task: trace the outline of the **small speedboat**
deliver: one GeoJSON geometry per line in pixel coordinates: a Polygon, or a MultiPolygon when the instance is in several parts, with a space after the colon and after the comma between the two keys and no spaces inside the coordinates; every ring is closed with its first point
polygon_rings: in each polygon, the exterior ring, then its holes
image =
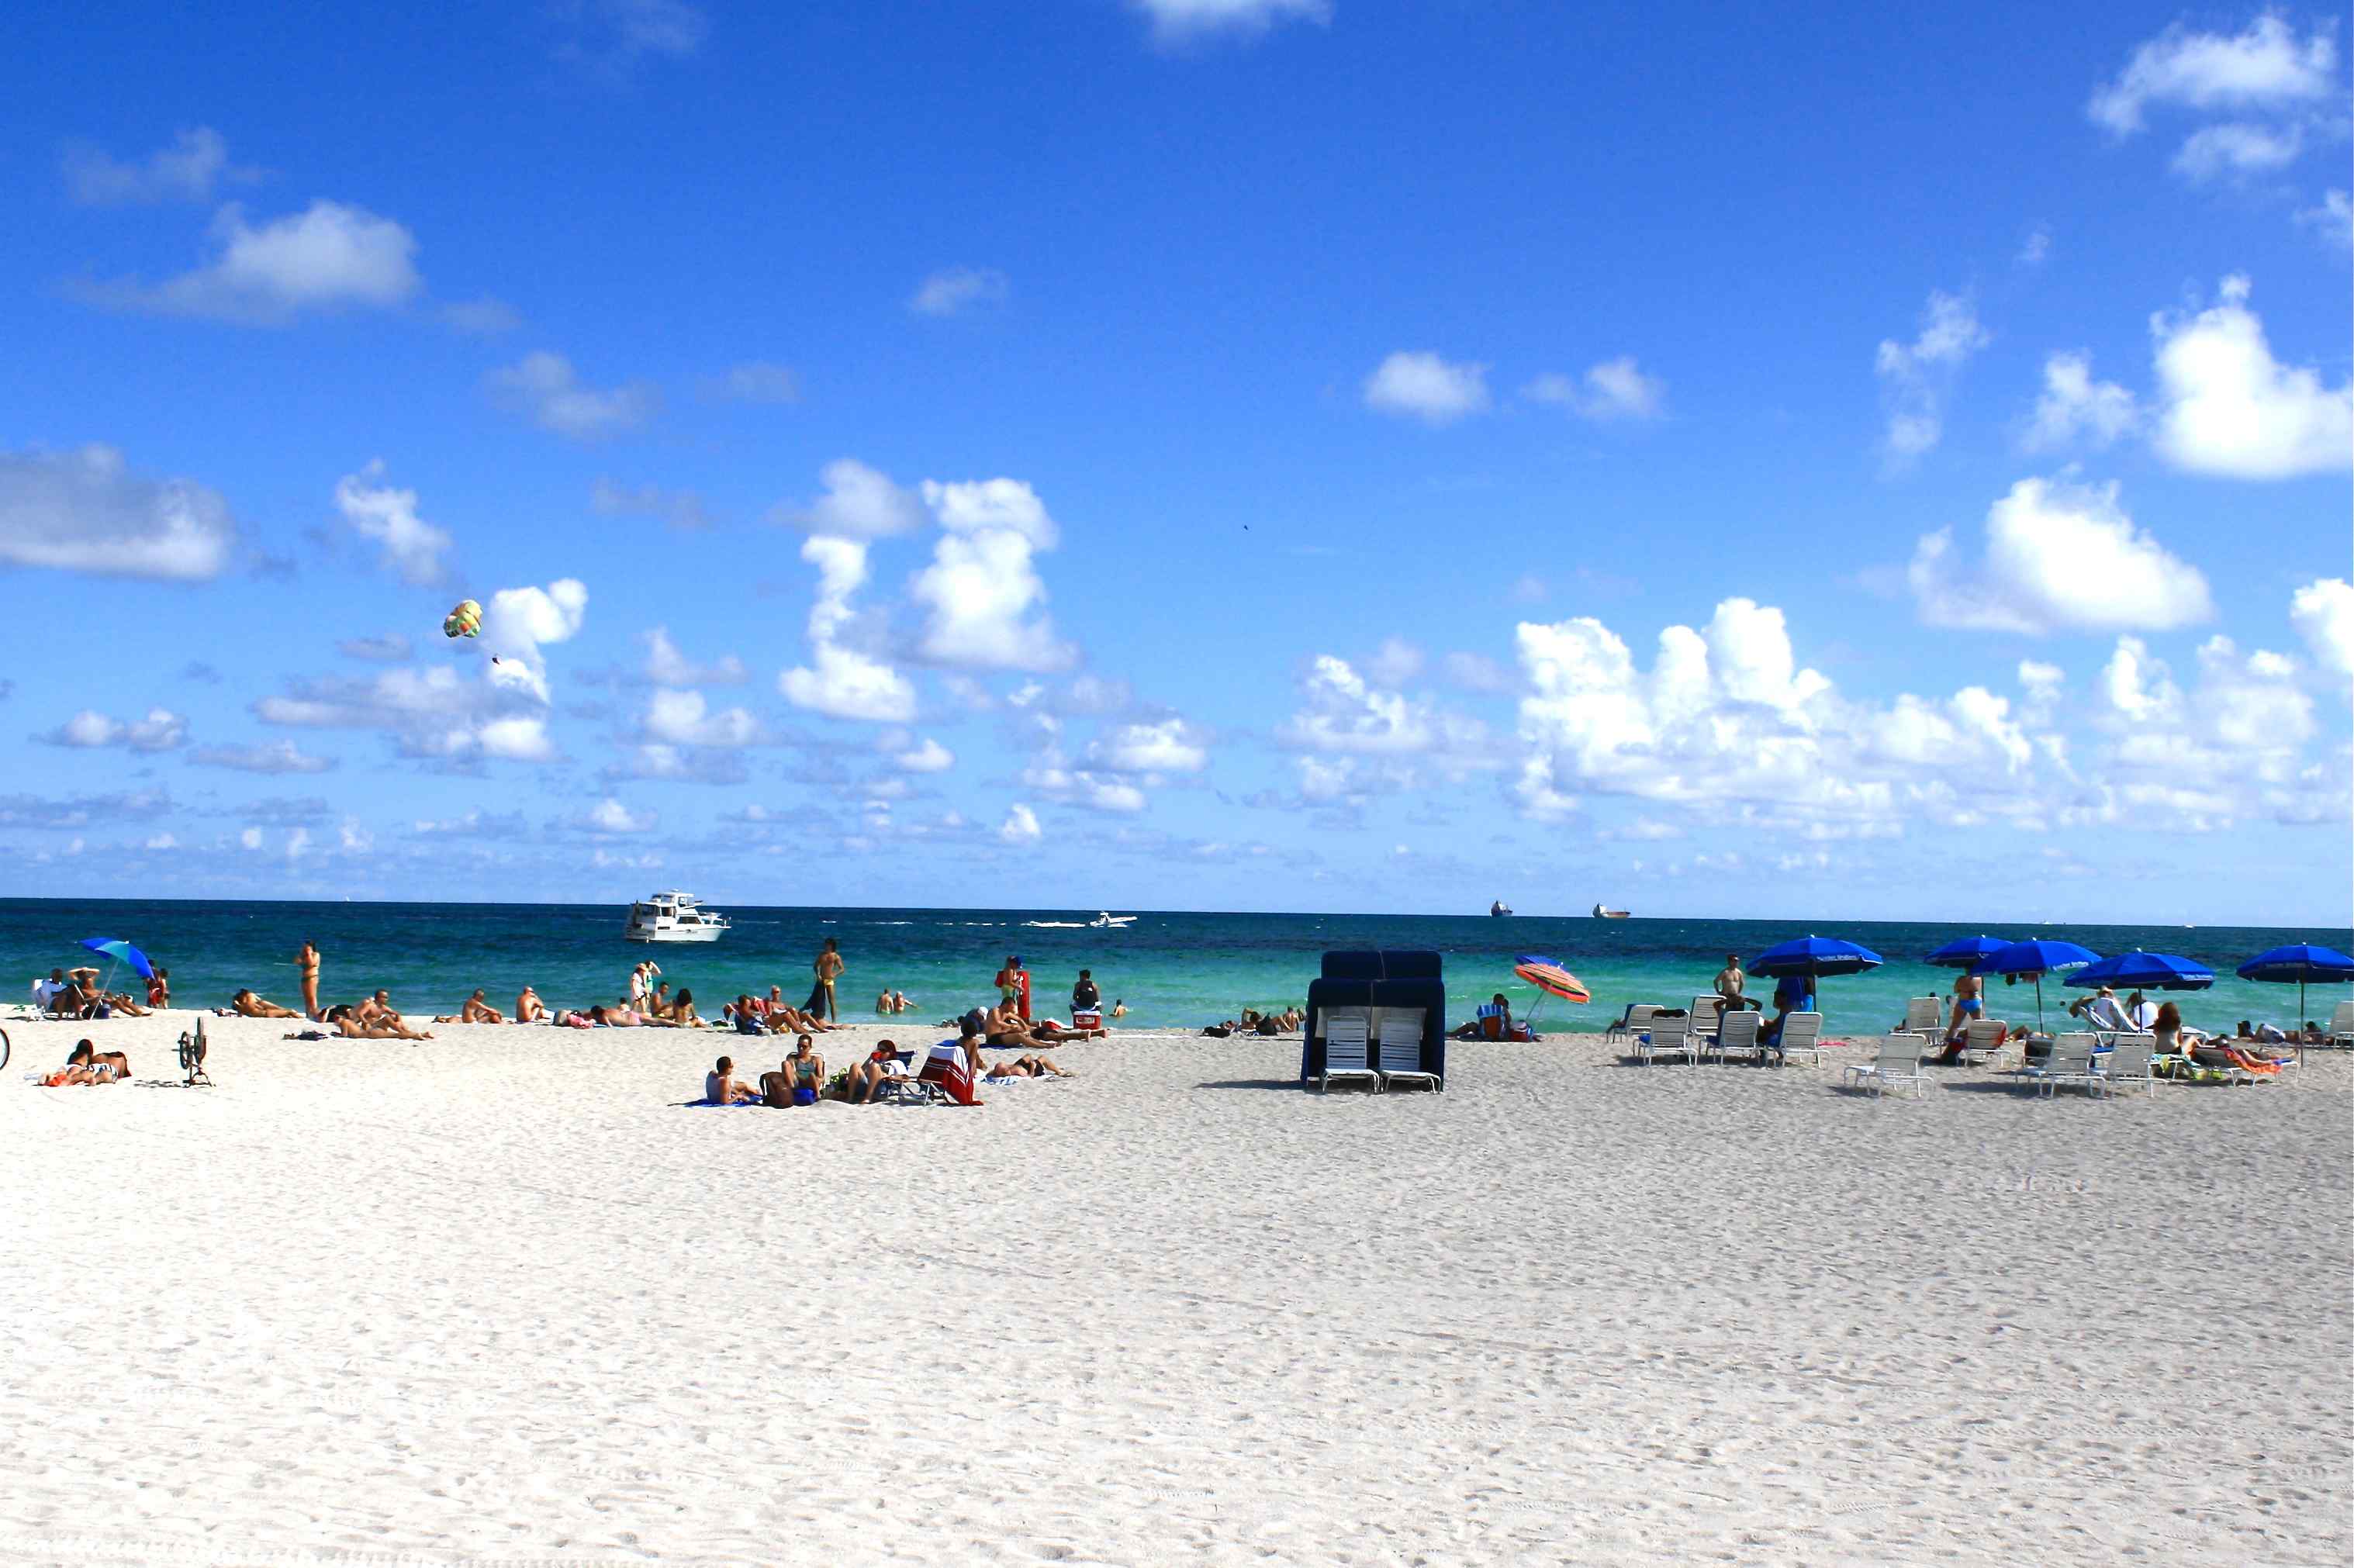
{"type": "Polygon", "coordinates": [[[1092,928],[1125,928],[1133,924],[1138,917],[1132,915],[1125,916],[1115,916],[1106,912],[1099,912],[1097,917],[1087,924],[1092,928]]]}

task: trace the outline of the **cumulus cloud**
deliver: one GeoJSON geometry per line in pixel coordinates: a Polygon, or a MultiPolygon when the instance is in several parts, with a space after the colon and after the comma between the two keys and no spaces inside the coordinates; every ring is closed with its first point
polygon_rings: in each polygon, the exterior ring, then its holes
{"type": "Polygon", "coordinates": [[[1031,807],[1022,803],[1013,803],[998,832],[998,838],[1008,844],[1023,845],[1038,842],[1043,835],[1039,820],[1031,807]]]}
{"type": "Polygon", "coordinates": [[[1196,773],[1205,768],[1208,757],[1207,746],[1198,731],[1182,718],[1172,717],[1160,721],[1122,725],[1098,739],[1089,749],[1089,758],[1115,771],[1129,773],[1196,773]]]}
{"type": "Polygon", "coordinates": [[[710,664],[698,664],[684,654],[673,641],[665,627],[658,626],[640,635],[647,649],[644,675],[657,685],[683,688],[708,684],[740,684],[748,679],[748,673],[741,660],[730,652],[710,664]]]}
{"type": "Polygon", "coordinates": [[[2115,79],[2096,90],[2086,108],[2091,119],[2120,138],[2145,129],[2145,111],[2153,106],[2211,110],[2295,108],[2325,100],[2336,91],[2334,36],[2321,26],[2301,40],[2284,16],[2268,9],[2236,36],[2195,31],[2179,22],[2138,47],[2115,79]]]}
{"type": "Polygon", "coordinates": [[[911,532],[926,521],[926,513],[917,494],[895,483],[889,476],[856,460],[844,457],[826,464],[820,473],[825,492],[805,510],[779,503],[769,514],[771,521],[803,527],[811,533],[867,540],[911,532]]]}
{"type": "Polygon", "coordinates": [[[1972,301],[1967,296],[1932,291],[1919,333],[1910,344],[1885,338],[1879,345],[1874,362],[1890,408],[1885,443],[1891,457],[1902,462],[1932,450],[1942,438],[1942,407],[1950,380],[1959,366],[1992,340],[1978,319],[1972,301]]]}
{"type": "Polygon", "coordinates": [[[2278,479],[2347,469],[2354,461],[2354,382],[2331,388],[2314,369],[2286,366],[2274,360],[2260,320],[2246,305],[2252,289],[2245,276],[2224,279],[2217,305],[2188,317],[2161,313],[2152,317],[2158,385],[2156,444],[2161,456],[2186,471],[2247,479],[2278,479]]]}
{"type": "Polygon", "coordinates": [[[590,500],[591,509],[599,515],[644,517],[660,521],[675,529],[691,530],[709,527],[712,522],[701,495],[691,490],[667,490],[652,483],[631,487],[601,476],[592,482],[590,500]]]}
{"type": "Polygon", "coordinates": [[[641,723],[643,733],[652,742],[672,746],[736,748],[760,744],[768,738],[758,720],[741,705],[713,712],[701,692],[660,688],[652,694],[641,723]]]}
{"type": "Polygon", "coordinates": [[[211,128],[203,126],[179,131],[172,143],[135,162],[122,162],[89,143],[69,143],[62,155],[61,167],[71,199],[84,206],[135,205],[174,201],[204,202],[211,198],[216,184],[225,180],[246,183],[259,177],[257,170],[230,167],[226,139],[211,128]]]}
{"type": "Polygon", "coordinates": [[[1257,37],[1281,22],[1304,21],[1321,26],[1330,23],[1332,12],[1331,0],[1130,0],[1131,5],[1150,20],[1155,39],[1165,46],[1180,46],[1221,36],[1257,37]]]}
{"type": "Polygon", "coordinates": [[[226,564],[238,537],[238,526],[221,495],[191,479],[150,480],[132,474],[118,450],[94,443],[67,453],[0,453],[0,562],[94,575],[190,581],[216,577],[226,564]]]}
{"type": "Polygon", "coordinates": [[[2200,129],[2187,139],[2172,162],[2174,172],[2195,183],[2208,183],[2222,177],[2270,173],[2286,166],[2301,154],[2304,145],[2304,128],[2294,124],[2277,127],[2239,122],[2227,122],[2200,129]]]}
{"type": "Polygon", "coordinates": [[[2354,584],[2344,578],[2319,578],[2297,589],[2292,597],[2291,621],[2321,665],[2341,676],[2354,675],[2354,584]]]}
{"type": "Polygon", "coordinates": [[[1044,607],[1048,595],[1033,560],[1036,552],[1054,547],[1058,530],[1033,489],[1023,481],[1001,478],[949,483],[926,481],[921,492],[942,528],[931,563],[911,579],[910,595],[929,611],[920,647],[927,660],[953,667],[1053,672],[1070,667],[1077,651],[1056,638],[1044,607]]]}
{"type": "Polygon", "coordinates": [[[2032,478],[2020,481],[1988,513],[1983,544],[1972,557],[1957,551],[1951,528],[1922,538],[1907,573],[1923,620],[1929,625],[2041,634],[2055,630],[2168,630],[2211,620],[2215,612],[2204,577],[2137,526],[2120,506],[2116,484],[2097,487],[2032,478]]]}
{"type": "Polygon", "coordinates": [[[161,706],[151,708],[142,720],[122,722],[91,710],[82,710],[53,730],[36,737],[48,744],[74,748],[125,747],[135,752],[153,753],[175,749],[187,743],[187,719],[161,706]]]}
{"type": "Polygon", "coordinates": [[[2340,249],[2354,248],[2354,200],[2347,191],[2334,188],[2326,191],[2315,206],[2298,210],[2294,216],[2298,226],[2311,230],[2334,248],[2340,249]]]}
{"type": "Polygon", "coordinates": [[[411,584],[428,585],[440,581],[443,574],[442,556],[454,544],[451,534],[423,520],[418,511],[418,493],[382,483],[387,469],[381,459],[370,461],[359,472],[344,476],[336,485],[334,500],[347,526],[380,546],[385,564],[411,584]]]}
{"type": "Polygon", "coordinates": [[[337,759],[304,753],[292,740],[282,740],[249,746],[221,746],[195,748],[189,755],[190,764],[267,775],[297,775],[323,773],[337,767],[337,759]]]}
{"type": "Polygon", "coordinates": [[[1386,686],[1402,686],[1420,673],[1426,662],[1422,649],[1405,639],[1393,635],[1384,639],[1373,656],[1365,661],[1365,672],[1375,683],[1386,686]]]}
{"type": "Polygon", "coordinates": [[[1433,351],[1400,351],[1390,354],[1363,382],[1363,397],[1368,408],[1417,418],[1440,427],[1486,410],[1490,406],[1486,364],[1447,362],[1433,351]]]}
{"type": "Polygon", "coordinates": [[[2048,356],[2044,368],[2044,388],[2021,444],[2030,451],[2060,450],[2080,443],[2104,448],[2134,428],[2140,415],[2132,391],[2114,382],[2096,382],[2092,376],[2090,355],[2084,352],[2059,352],[2048,356]]]}
{"type": "Polygon", "coordinates": [[[807,625],[811,654],[811,663],[781,672],[778,689],[793,705],[839,718],[903,724],[914,718],[917,704],[913,684],[886,662],[841,640],[856,620],[850,599],[868,577],[866,546],[859,540],[822,534],[812,535],[803,543],[801,558],[817,567],[821,577],[807,625]]]}
{"type": "Polygon", "coordinates": [[[895,765],[907,771],[919,773],[945,772],[954,765],[954,754],[932,737],[926,736],[918,744],[896,750],[892,755],[895,765]]]}
{"type": "Polygon", "coordinates": [[[1533,400],[1561,406],[1593,420],[1658,418],[1664,411],[1666,389],[1665,380],[1641,372],[1634,356],[1628,355],[1596,364],[1578,380],[1556,372],[1539,375],[1524,389],[1523,395],[1533,400]]]}
{"type": "Polygon", "coordinates": [[[355,307],[388,307],[406,302],[424,287],[414,260],[417,240],[403,225],[352,205],[318,199],[303,212],[253,224],[237,203],[222,207],[210,228],[213,259],[188,272],[149,285],[133,279],[79,285],[76,291],[92,302],[113,307],[250,324],[281,324],[305,313],[355,307]]]}
{"type": "Polygon", "coordinates": [[[526,355],[514,365],[492,371],[486,381],[493,395],[502,405],[528,418],[542,429],[578,441],[594,441],[637,429],[658,415],[663,405],[659,390],[647,382],[633,382],[603,390],[583,385],[567,356],[542,349],[526,355]]]}
{"type": "Polygon", "coordinates": [[[937,270],[927,277],[908,301],[908,310],[924,315],[951,316],[971,308],[1003,303],[1010,296],[1010,281],[1004,273],[996,270],[957,267],[937,270]]]}
{"type": "Polygon", "coordinates": [[[543,588],[533,586],[498,590],[485,607],[478,638],[482,647],[500,660],[486,672],[493,684],[526,693],[544,705],[550,700],[542,647],[569,641],[584,625],[588,592],[578,579],[561,578],[543,588]]]}
{"type": "Polygon", "coordinates": [[[465,680],[453,665],[438,664],[424,668],[406,666],[387,669],[366,680],[323,677],[294,681],[286,694],[263,697],[251,709],[265,723],[285,727],[368,729],[387,734],[401,756],[443,764],[471,765],[484,758],[543,763],[558,759],[544,715],[514,709],[515,698],[489,682],[465,680]]]}
{"type": "Polygon", "coordinates": [[[652,811],[633,812],[615,798],[608,797],[599,801],[575,821],[575,825],[589,832],[605,835],[621,835],[641,834],[650,832],[657,825],[658,818],[652,811]]]}
{"type": "Polygon", "coordinates": [[[1396,757],[1444,749],[1469,755],[1486,733],[1477,722],[1441,711],[1430,704],[1372,683],[1345,659],[1321,653],[1313,659],[1299,683],[1303,705],[1278,728],[1278,738],[1288,747],[1320,753],[1396,757]]]}
{"type": "Polygon", "coordinates": [[[1032,757],[1019,777],[1023,787],[1052,800],[1111,814],[1132,814],[1141,811],[1148,802],[1142,790],[1132,781],[1117,776],[1087,769],[1071,769],[1058,747],[1050,744],[1032,757]]]}

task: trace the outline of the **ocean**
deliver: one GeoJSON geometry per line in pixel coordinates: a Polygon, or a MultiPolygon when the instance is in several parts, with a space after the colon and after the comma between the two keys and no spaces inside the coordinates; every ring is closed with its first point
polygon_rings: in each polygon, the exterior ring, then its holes
{"type": "MultiPolygon", "coordinates": [[[[1809,934],[1849,938],[1882,955],[1882,968],[1820,982],[1819,996],[1829,1033],[1880,1033],[1902,1017],[1905,997],[1948,991],[1953,974],[1920,963],[1923,955],[1978,927],[1927,923],[1568,918],[1140,912],[1126,929],[1070,928],[1097,911],[729,907],[733,929],[716,945],[649,946],[624,941],[621,906],[297,902],[0,900],[0,975],[12,988],[88,957],[77,944],[85,937],[125,938],[169,969],[176,1005],[222,1005],[241,986],[289,1006],[298,1002],[294,951],[308,938],[323,950],[323,998],[353,1001],[381,985],[412,1015],[451,1012],[477,985],[504,1012],[526,981],[552,1006],[582,1006],[620,997],[631,965],[649,956],[710,1015],[738,992],[779,984],[797,1005],[810,991],[811,959],[824,937],[836,938],[848,965],[837,996],[843,1017],[872,1019],[878,990],[904,991],[927,1025],[996,997],[991,979],[1008,954],[1019,954],[1034,975],[1035,1011],[1064,1016],[1076,971],[1089,966],[1106,998],[1125,1001],[1130,1027],[1197,1028],[1251,1008],[1300,1001],[1326,948],[1431,948],[1445,953],[1450,1023],[1500,990],[1524,1013],[1538,994],[1510,972],[1519,954],[1555,957],[1590,988],[1591,1004],[1543,1003],[1541,1031],[1598,1032],[1634,1001],[1676,1004],[1708,988],[1726,952],[1752,955],[1780,940],[1809,934]]],[[[2354,949],[2349,929],[2080,926],[1996,934],[2064,938],[2107,955],[2138,948],[2183,955],[2209,964],[2220,977],[2212,990],[2174,994],[2190,1023],[2226,1029],[2242,1018],[2288,1022],[2296,1006],[2296,988],[2242,981],[2232,969],[2266,948],[2300,940],[2354,949]]],[[[2033,991],[1990,982],[1991,1014],[2018,1022],[2034,1018],[2033,991]]],[[[2324,1021],[2350,988],[2315,987],[2306,1014],[2324,1021]]],[[[2076,991],[2047,978],[2042,1006],[2052,1018],[2076,991]]]]}

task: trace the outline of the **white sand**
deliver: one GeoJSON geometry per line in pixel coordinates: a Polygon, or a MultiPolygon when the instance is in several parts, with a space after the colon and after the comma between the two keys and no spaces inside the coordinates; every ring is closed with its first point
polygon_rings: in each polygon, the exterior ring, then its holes
{"type": "MultiPolygon", "coordinates": [[[[431,1045],[281,1043],[284,1025],[213,1022],[216,1088],[36,1089],[19,1074],[61,1058],[73,1029],[20,1025],[0,1102],[10,1213],[0,1292],[11,1334],[0,1383],[0,1563],[345,1563],[737,1562],[1478,1563],[2347,1563],[2354,1459],[2353,1063],[2317,1053],[2302,1086],[2043,1103],[1962,1073],[1926,1105],[1843,1097],[1834,1071],[1618,1067],[1596,1044],[1456,1047],[1447,1095],[1314,1097],[1289,1086],[1297,1044],[1133,1037],[1060,1052],[1080,1079],[994,1090],[981,1110],[682,1110],[723,1036],[450,1028],[431,1045]]],[[[183,1015],[104,1027],[146,1080],[163,1077],[183,1015]]]]}

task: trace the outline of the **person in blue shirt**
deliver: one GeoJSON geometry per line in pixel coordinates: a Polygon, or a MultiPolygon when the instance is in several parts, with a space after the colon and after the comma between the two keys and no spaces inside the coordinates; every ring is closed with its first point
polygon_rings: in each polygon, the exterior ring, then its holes
{"type": "Polygon", "coordinates": [[[1777,981],[1774,994],[1775,1017],[1760,1033],[1760,1044],[1775,1052],[1776,1065],[1779,1065],[1786,1058],[1780,1049],[1780,1041],[1785,1022],[1792,1013],[1816,1012],[1816,1002],[1810,976],[1793,974],[1781,977],[1777,981]]]}

